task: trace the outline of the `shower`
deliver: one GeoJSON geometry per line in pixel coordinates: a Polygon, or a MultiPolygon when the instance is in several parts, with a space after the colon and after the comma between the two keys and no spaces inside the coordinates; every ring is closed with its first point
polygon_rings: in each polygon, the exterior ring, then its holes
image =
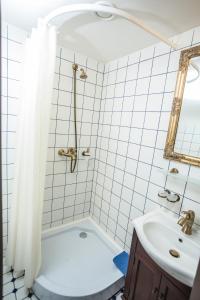
{"type": "MultiPolygon", "coordinates": [[[[74,63],[72,66],[73,74],[73,103],[74,121],[74,129],[75,139],[75,143],[74,147],[70,147],[66,150],[62,149],[61,148],[58,152],[59,155],[69,157],[70,159],[70,172],[73,173],[74,173],[76,167],[77,161],[78,144],[77,137],[77,105],[76,92],[77,74],[78,68],[78,64],[74,63]]],[[[83,68],[80,69],[81,74],[80,75],[80,79],[86,80],[88,76],[83,68]]]]}

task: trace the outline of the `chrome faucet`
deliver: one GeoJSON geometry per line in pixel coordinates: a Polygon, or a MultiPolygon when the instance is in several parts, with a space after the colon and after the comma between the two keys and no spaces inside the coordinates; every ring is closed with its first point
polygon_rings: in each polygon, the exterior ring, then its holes
{"type": "Polygon", "coordinates": [[[182,227],[181,231],[188,235],[191,235],[192,233],[192,227],[194,222],[195,216],[195,212],[193,210],[189,210],[187,211],[183,211],[184,216],[179,219],[177,223],[178,224],[182,227]]]}

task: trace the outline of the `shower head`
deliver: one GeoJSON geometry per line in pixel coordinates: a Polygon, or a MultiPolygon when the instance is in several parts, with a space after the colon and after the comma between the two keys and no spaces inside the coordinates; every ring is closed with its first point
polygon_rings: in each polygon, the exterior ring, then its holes
{"type": "Polygon", "coordinates": [[[87,75],[83,68],[81,68],[80,71],[81,72],[80,77],[82,79],[87,79],[88,76],[87,75]]]}

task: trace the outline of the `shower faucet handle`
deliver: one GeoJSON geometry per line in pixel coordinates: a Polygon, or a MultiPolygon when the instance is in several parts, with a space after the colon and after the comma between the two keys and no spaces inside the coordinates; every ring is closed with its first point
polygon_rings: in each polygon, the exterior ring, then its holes
{"type": "Polygon", "coordinates": [[[82,155],[85,156],[91,156],[90,152],[90,148],[89,147],[84,151],[83,150],[82,155]]]}
{"type": "Polygon", "coordinates": [[[68,157],[72,159],[73,161],[77,156],[77,152],[76,148],[72,147],[68,148],[67,150],[61,149],[58,150],[58,155],[68,157]]]}
{"type": "Polygon", "coordinates": [[[59,149],[58,151],[58,155],[63,156],[67,155],[66,154],[66,151],[63,149],[59,149]]]}

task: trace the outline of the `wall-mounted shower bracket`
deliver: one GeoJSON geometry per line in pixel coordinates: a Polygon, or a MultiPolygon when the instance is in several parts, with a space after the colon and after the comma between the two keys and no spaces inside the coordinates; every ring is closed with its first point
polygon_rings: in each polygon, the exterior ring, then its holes
{"type": "Polygon", "coordinates": [[[82,68],[80,68],[80,73],[81,71],[80,78],[83,79],[87,79],[88,76],[87,75],[84,69],[82,68]]]}
{"type": "Polygon", "coordinates": [[[90,156],[91,155],[90,152],[90,148],[88,147],[84,152],[83,150],[82,155],[85,156],[90,156]]]}
{"type": "Polygon", "coordinates": [[[78,64],[74,63],[73,65],[72,63],[72,67],[73,71],[77,71],[78,69],[78,64]]]}

